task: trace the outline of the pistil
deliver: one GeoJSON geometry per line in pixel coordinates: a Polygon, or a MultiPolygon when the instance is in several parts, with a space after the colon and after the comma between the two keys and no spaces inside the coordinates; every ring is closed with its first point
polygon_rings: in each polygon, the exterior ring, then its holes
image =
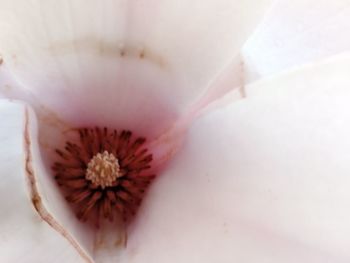
{"type": "Polygon", "coordinates": [[[122,173],[120,172],[120,168],[118,160],[113,154],[106,151],[102,153],[98,153],[92,158],[88,164],[85,177],[86,179],[91,181],[95,186],[99,186],[103,189],[109,186],[111,186],[116,183],[117,178],[122,176],[122,173]]]}

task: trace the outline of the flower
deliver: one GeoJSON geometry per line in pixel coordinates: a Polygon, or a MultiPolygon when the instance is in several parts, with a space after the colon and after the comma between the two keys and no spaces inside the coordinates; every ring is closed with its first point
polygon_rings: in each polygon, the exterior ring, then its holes
{"type": "Polygon", "coordinates": [[[3,199],[12,200],[1,208],[6,216],[0,224],[4,234],[2,261],[60,261],[77,262],[82,256],[86,261],[107,262],[118,260],[122,262],[208,262],[255,261],[265,258],[270,262],[292,261],[305,262],[346,262],[348,238],[346,224],[349,216],[340,200],[347,200],[347,152],[346,97],[348,80],[346,69],[350,60],[347,56],[249,85],[246,89],[248,99],[222,107],[219,103],[232,102],[238,92],[232,91],[216,104],[193,124],[201,109],[230,89],[227,84],[236,83],[238,75],[229,73],[238,63],[233,59],[264,6],[264,2],[252,9],[249,1],[241,3],[223,1],[182,3],[162,2],[150,7],[141,2],[131,4],[122,2],[89,3],[33,1],[26,5],[12,1],[5,4],[1,16],[0,52],[4,58],[1,70],[2,92],[9,97],[24,100],[35,110],[17,103],[2,102],[0,113],[3,120],[0,137],[4,145],[1,158],[2,174],[12,174],[2,180],[3,199]],[[154,165],[161,173],[130,228],[126,248],[115,242],[124,242],[119,224],[103,224],[97,232],[78,221],[63,199],[53,179],[49,164],[52,152],[71,136],[71,128],[108,125],[119,130],[126,127],[146,136],[155,160],[154,165]],[[165,167],[161,167],[170,156],[174,159],[165,167]],[[179,29],[179,19],[188,23],[179,29]],[[337,180],[333,180],[330,172],[337,172],[337,180]],[[106,25],[100,21],[103,17],[110,19],[106,25]],[[36,129],[35,113],[38,119],[39,133],[36,129]],[[182,136],[190,125],[189,136],[182,136]],[[30,200],[26,194],[26,189],[30,189],[30,200]],[[23,260],[23,251],[30,251],[23,260]]]}

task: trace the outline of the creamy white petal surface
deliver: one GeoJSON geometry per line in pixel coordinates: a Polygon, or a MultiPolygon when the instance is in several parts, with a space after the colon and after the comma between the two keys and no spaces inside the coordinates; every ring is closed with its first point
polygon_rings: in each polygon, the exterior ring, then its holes
{"type": "Polygon", "coordinates": [[[350,46],[350,24],[349,20],[350,14],[350,2],[347,0],[295,0],[291,1],[287,0],[277,0],[274,4],[264,20],[259,26],[254,34],[247,42],[244,48],[244,53],[247,65],[253,75],[249,77],[256,78],[263,76],[270,75],[283,70],[316,60],[348,50],[350,46]]]}
{"type": "Polygon", "coordinates": [[[28,175],[26,173],[26,159],[24,145],[25,110],[24,106],[16,103],[12,103],[4,100],[0,100],[0,140],[1,144],[0,159],[1,166],[0,169],[0,195],[1,199],[0,206],[0,261],[8,263],[23,262],[35,262],[39,263],[56,262],[70,262],[75,263],[84,262],[74,248],[60,235],[41,219],[35,210],[30,196],[28,175]]]}
{"type": "Polygon", "coordinates": [[[52,1],[31,0],[27,1],[2,1],[0,15],[0,52],[14,76],[25,89],[29,89],[41,103],[58,113],[62,119],[75,123],[109,125],[137,130],[141,133],[158,134],[166,128],[195,101],[200,98],[223,68],[232,61],[262,15],[269,0],[253,1],[202,0],[190,1],[155,0],[149,1],[52,1]]]}
{"type": "Polygon", "coordinates": [[[248,98],[216,111],[198,120],[190,131],[184,148],[155,184],[142,210],[134,232],[130,237],[125,257],[128,262],[222,262],[261,262],[278,263],[282,262],[323,263],[327,262],[340,263],[349,262],[350,224],[350,114],[350,78],[348,74],[350,55],[339,58],[248,86],[248,98]],[[255,95],[254,91],[265,91],[255,95]]]}

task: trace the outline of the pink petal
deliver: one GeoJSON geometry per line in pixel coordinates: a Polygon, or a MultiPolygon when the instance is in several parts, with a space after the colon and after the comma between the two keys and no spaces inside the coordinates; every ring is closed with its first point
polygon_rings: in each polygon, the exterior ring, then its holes
{"type": "Polygon", "coordinates": [[[247,42],[244,48],[244,54],[251,71],[254,71],[256,75],[250,77],[255,78],[273,74],[280,71],[306,63],[322,59],[327,57],[344,51],[349,50],[350,38],[348,33],[350,28],[349,18],[350,14],[350,3],[346,0],[295,0],[293,1],[277,0],[267,15],[263,23],[261,23],[254,34],[247,42]]]}
{"type": "Polygon", "coordinates": [[[77,124],[108,125],[136,130],[143,134],[158,135],[166,129],[197,100],[205,93],[209,84],[235,56],[261,16],[269,0],[255,1],[212,1],[157,1],[73,1],[34,1],[8,1],[3,4],[0,13],[0,51],[6,65],[24,90],[29,90],[37,100],[34,106],[40,104],[58,114],[63,120],[77,124]]]}
{"type": "Polygon", "coordinates": [[[147,262],[277,262],[318,262],[349,262],[350,218],[349,202],[350,198],[350,118],[349,114],[350,78],[348,74],[350,54],[248,86],[248,98],[211,113],[197,121],[190,131],[184,148],[156,183],[141,212],[139,219],[131,233],[125,258],[130,263],[147,262]],[[266,91],[254,95],[254,91],[266,91]]]}
{"type": "MultiPolygon", "coordinates": [[[[39,216],[34,206],[34,200],[29,190],[30,180],[28,173],[27,158],[26,140],[24,131],[25,129],[25,107],[21,104],[0,100],[0,140],[1,144],[0,161],[1,165],[0,172],[1,183],[0,184],[0,195],[1,199],[0,206],[0,262],[72,262],[76,263],[81,262],[85,262],[77,252],[67,241],[63,236],[59,234],[39,216]]],[[[45,202],[48,200],[41,200],[45,202]]]]}

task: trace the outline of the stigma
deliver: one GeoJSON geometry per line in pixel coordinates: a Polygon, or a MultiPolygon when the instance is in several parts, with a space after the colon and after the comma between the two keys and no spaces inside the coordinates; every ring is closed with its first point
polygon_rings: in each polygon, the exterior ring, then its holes
{"type": "Polygon", "coordinates": [[[108,186],[112,186],[116,181],[117,178],[122,176],[118,160],[113,154],[106,151],[102,153],[97,153],[90,161],[87,166],[85,178],[91,181],[95,186],[99,186],[103,189],[108,186]]]}

